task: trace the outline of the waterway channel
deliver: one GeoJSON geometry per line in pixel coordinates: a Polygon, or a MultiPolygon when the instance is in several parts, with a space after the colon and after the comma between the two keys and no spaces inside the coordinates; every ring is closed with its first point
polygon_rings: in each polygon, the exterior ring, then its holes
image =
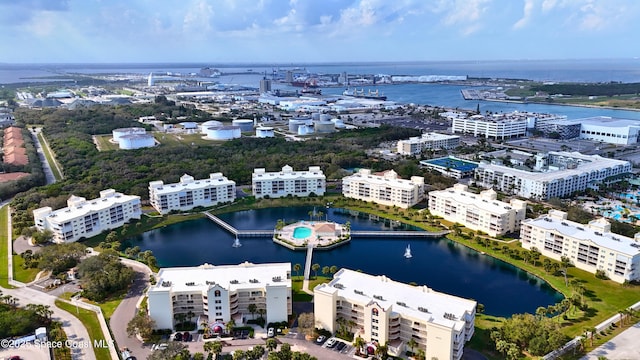
{"type": "MultiPolygon", "coordinates": [[[[551,305],[563,297],[543,281],[513,266],[480,253],[444,238],[437,239],[417,238],[363,238],[353,240],[348,244],[329,251],[314,251],[313,262],[325,266],[345,267],[373,274],[384,274],[394,280],[428,286],[438,291],[473,299],[485,305],[485,313],[498,316],[509,316],[515,313],[534,312],[537,307],[551,305]],[[411,245],[413,257],[407,260],[403,257],[406,246],[411,245]]],[[[207,218],[180,223],[148,232],[128,241],[144,250],[152,250],[161,267],[194,266],[205,263],[218,264],[236,264],[246,261],[257,263],[268,262],[283,262],[300,263],[304,268],[305,252],[289,250],[273,243],[270,238],[241,238],[242,247],[233,248],[234,237],[207,218]]],[[[313,207],[291,207],[244,211],[219,215],[222,219],[240,230],[263,229],[272,229],[279,218],[289,222],[308,219],[313,207]]],[[[343,223],[349,221],[353,230],[411,230],[401,224],[381,220],[365,214],[355,215],[341,209],[316,208],[330,220],[343,223]]]]}

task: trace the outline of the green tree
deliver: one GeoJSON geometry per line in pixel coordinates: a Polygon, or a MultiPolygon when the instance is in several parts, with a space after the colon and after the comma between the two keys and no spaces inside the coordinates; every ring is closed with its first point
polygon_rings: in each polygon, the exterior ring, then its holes
{"type": "Polygon", "coordinates": [[[364,347],[366,346],[366,342],[361,336],[357,336],[354,341],[353,344],[353,345],[357,350],[357,354],[366,354],[366,350],[364,347]]]}
{"type": "Polygon", "coordinates": [[[336,273],[338,269],[337,266],[333,265],[335,266],[331,266],[330,268],[330,272],[331,274],[335,274],[336,273]]]}
{"type": "Polygon", "coordinates": [[[315,334],[315,318],[313,313],[303,313],[298,316],[298,327],[299,331],[303,333],[309,337],[313,337],[315,334]]]}
{"type": "Polygon", "coordinates": [[[330,268],[329,266],[326,266],[322,267],[322,272],[323,276],[325,276],[326,278],[327,274],[328,276],[330,272],[330,268]]]}
{"type": "Polygon", "coordinates": [[[249,304],[247,308],[250,313],[252,314],[252,318],[255,319],[255,316],[254,316],[257,310],[257,308],[256,304],[252,303],[250,304],[249,304]]]}
{"type": "Polygon", "coordinates": [[[53,238],[53,234],[51,230],[46,229],[45,231],[39,232],[37,231],[32,234],[32,238],[34,243],[38,245],[46,244],[46,243],[50,242],[53,238]]]}
{"type": "Polygon", "coordinates": [[[270,351],[270,352],[276,349],[278,344],[276,340],[272,338],[267,339],[267,340],[265,345],[268,351],[270,351]]]}
{"type": "Polygon", "coordinates": [[[129,337],[136,336],[134,335],[139,334],[142,339],[147,341],[151,338],[152,332],[155,327],[155,321],[148,316],[144,311],[140,311],[129,322],[127,325],[126,331],[129,337]]]}
{"type": "Polygon", "coordinates": [[[417,343],[413,337],[407,342],[407,347],[408,345],[411,350],[411,354],[412,353],[416,352],[414,350],[415,346],[417,346],[417,343]]]}
{"type": "Polygon", "coordinates": [[[314,263],[316,264],[313,264],[311,268],[314,272],[316,279],[317,277],[317,272],[321,267],[318,263],[314,263]]]}
{"type": "Polygon", "coordinates": [[[300,271],[302,267],[301,268],[301,264],[297,263],[295,265],[294,263],[293,269],[296,273],[296,276],[299,276],[299,271],[300,271]]]}

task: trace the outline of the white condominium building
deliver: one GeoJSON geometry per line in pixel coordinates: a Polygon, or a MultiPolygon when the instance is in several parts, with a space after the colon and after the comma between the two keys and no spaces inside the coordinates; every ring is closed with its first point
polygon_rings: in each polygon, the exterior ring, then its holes
{"type": "Polygon", "coordinates": [[[425,350],[426,359],[462,359],[464,343],[470,340],[474,332],[476,305],[475,301],[437,292],[425,286],[414,286],[394,281],[384,276],[375,276],[346,269],[342,269],[335,274],[331,282],[316,286],[314,290],[314,309],[316,324],[331,332],[337,331],[341,319],[355,322],[355,327],[350,329],[372,346],[386,344],[391,355],[400,356],[410,349],[408,343],[412,338],[417,344],[412,351],[425,350]]]}
{"type": "Polygon", "coordinates": [[[370,169],[360,169],[357,173],[343,178],[342,183],[343,195],[347,197],[389,206],[396,206],[402,208],[409,208],[424,199],[424,177],[412,176],[410,180],[401,179],[395,171],[391,170],[386,171],[380,174],[372,174],[370,169]]]}
{"type": "Polygon", "coordinates": [[[175,210],[180,211],[187,211],[199,206],[208,207],[221,203],[234,201],[236,194],[235,182],[226,178],[220,173],[211,173],[209,178],[196,180],[191,176],[186,174],[181,177],[179,183],[165,184],[161,181],[153,181],[149,183],[149,196],[151,205],[161,214],[165,214],[175,210]]]}
{"type": "Polygon", "coordinates": [[[486,117],[482,115],[475,115],[468,118],[454,118],[452,121],[452,133],[470,134],[477,137],[481,137],[497,139],[502,139],[522,136],[526,135],[527,125],[527,118],[506,116],[502,114],[494,114],[496,115],[486,117]]]}
{"type": "Polygon", "coordinates": [[[148,290],[148,306],[149,316],[155,321],[157,329],[174,329],[175,314],[191,314],[195,317],[206,318],[209,324],[222,324],[220,330],[224,328],[223,324],[232,320],[238,325],[244,323],[248,316],[254,316],[248,311],[249,304],[255,304],[258,309],[266,310],[265,317],[266,323],[286,321],[292,312],[291,263],[254,264],[246,262],[238,265],[217,266],[206,264],[196,267],[163,268],[159,271],[156,284],[148,290]]]}
{"type": "Polygon", "coordinates": [[[426,133],[419,137],[413,137],[406,140],[400,140],[397,144],[397,153],[404,155],[411,155],[420,154],[423,150],[430,149],[438,150],[443,149],[447,150],[449,149],[453,149],[459,146],[459,141],[460,137],[456,135],[448,135],[436,133],[426,133]]]}
{"type": "Polygon", "coordinates": [[[72,195],[67,202],[68,207],[60,209],[54,211],[51,207],[43,207],[33,211],[35,225],[39,231],[50,230],[53,234],[53,242],[58,243],[73,242],[95,236],[106,230],[114,229],[123,225],[131,219],[139,219],[141,215],[140,196],[121,194],[112,189],[107,189],[100,192],[100,197],[88,201],[84,198],[72,195]]]}
{"type": "Polygon", "coordinates": [[[326,187],[326,178],[319,166],[311,166],[308,171],[294,171],[290,165],[285,165],[280,172],[266,172],[264,168],[255,168],[252,177],[252,183],[253,195],[257,198],[269,197],[274,198],[285,197],[289,195],[295,196],[306,197],[312,194],[319,196],[324,195],[326,187]]]}
{"type": "Polygon", "coordinates": [[[563,256],[568,257],[577,268],[593,273],[599,270],[603,272],[612,280],[622,284],[626,281],[640,280],[640,234],[636,234],[635,239],[613,233],[609,222],[602,218],[593,220],[586,225],[567,220],[567,213],[556,210],[550,210],[548,214],[536,218],[523,221],[520,235],[523,248],[528,249],[537,248],[543,255],[560,261],[563,256]]]}
{"type": "Polygon", "coordinates": [[[476,168],[474,178],[478,185],[527,198],[541,199],[545,200],[554,197],[565,197],[588,188],[597,188],[601,183],[619,181],[631,172],[631,162],[606,158],[596,155],[584,155],[577,152],[550,152],[546,154],[539,154],[535,156],[536,164],[533,170],[522,168],[515,168],[483,162],[476,168]]]}
{"type": "Polygon", "coordinates": [[[526,211],[526,202],[521,200],[513,199],[509,203],[498,201],[496,192],[491,189],[483,191],[479,194],[469,192],[467,186],[462,184],[456,184],[451,188],[439,191],[429,191],[429,211],[434,215],[442,217],[448,221],[461,224],[470,229],[482,231],[493,237],[504,234],[519,231],[521,222],[525,219],[526,211]]]}

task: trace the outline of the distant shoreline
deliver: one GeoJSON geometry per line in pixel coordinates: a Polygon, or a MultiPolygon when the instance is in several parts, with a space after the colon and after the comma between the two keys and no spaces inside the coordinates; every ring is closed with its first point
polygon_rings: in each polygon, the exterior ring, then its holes
{"type": "Polygon", "coordinates": [[[528,104],[537,104],[555,106],[562,106],[579,107],[601,109],[620,110],[640,112],[640,109],[636,108],[605,106],[593,105],[583,104],[561,103],[553,103],[538,101],[525,101],[513,100],[491,99],[483,99],[474,101],[481,101],[496,102],[505,103],[528,104]]]}

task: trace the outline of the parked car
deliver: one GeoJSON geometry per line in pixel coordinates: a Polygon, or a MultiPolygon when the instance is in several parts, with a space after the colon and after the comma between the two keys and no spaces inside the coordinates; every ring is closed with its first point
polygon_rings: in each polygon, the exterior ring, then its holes
{"type": "Polygon", "coordinates": [[[338,342],[337,346],[336,347],[337,350],[340,351],[346,346],[346,343],[342,342],[338,342]]]}
{"type": "Polygon", "coordinates": [[[275,332],[274,328],[268,328],[267,336],[270,338],[271,338],[275,336],[275,332]]]}
{"type": "Polygon", "coordinates": [[[337,344],[337,340],[334,338],[330,338],[325,344],[327,348],[332,348],[336,346],[337,344]]]}
{"type": "Polygon", "coordinates": [[[185,331],[182,336],[182,340],[186,342],[187,342],[191,341],[192,337],[190,333],[186,331],[185,331]]]}
{"type": "Polygon", "coordinates": [[[326,340],[326,336],[322,335],[321,335],[315,340],[316,344],[321,344],[326,340]]]}
{"type": "Polygon", "coordinates": [[[173,339],[175,341],[182,341],[183,337],[182,333],[178,332],[179,333],[174,334],[173,339]]]}

